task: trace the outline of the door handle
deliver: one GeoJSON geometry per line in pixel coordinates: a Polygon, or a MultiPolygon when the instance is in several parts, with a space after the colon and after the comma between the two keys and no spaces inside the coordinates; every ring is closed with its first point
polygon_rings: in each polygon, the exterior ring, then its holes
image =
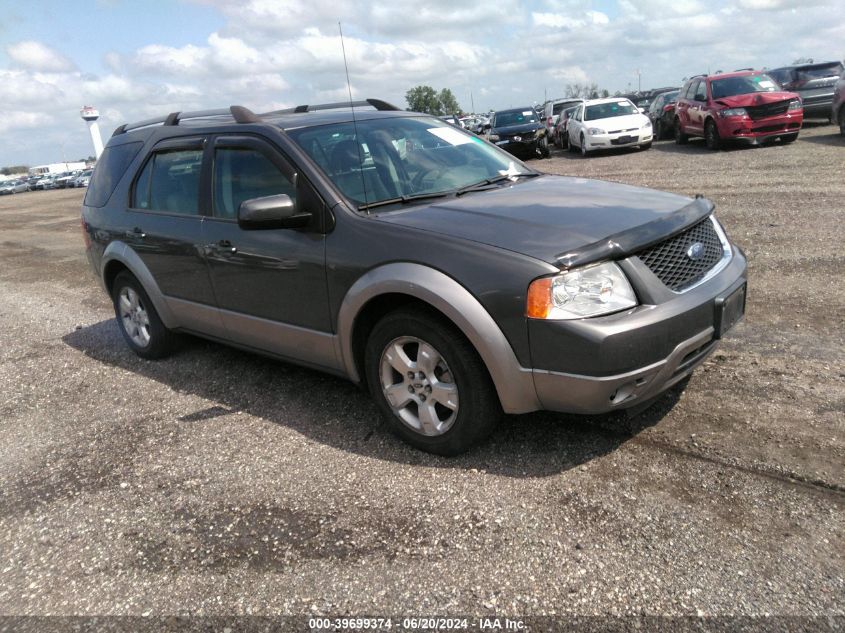
{"type": "Polygon", "coordinates": [[[209,253],[234,254],[237,253],[237,248],[228,240],[219,240],[218,242],[206,245],[206,248],[209,253]]]}
{"type": "Polygon", "coordinates": [[[127,230],[125,233],[125,237],[132,238],[140,238],[142,239],[146,237],[146,233],[139,227],[135,227],[130,231],[127,230]]]}

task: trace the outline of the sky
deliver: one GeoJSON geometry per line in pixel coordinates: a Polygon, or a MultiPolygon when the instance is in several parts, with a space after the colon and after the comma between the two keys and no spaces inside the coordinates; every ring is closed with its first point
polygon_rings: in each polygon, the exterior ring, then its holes
{"type": "Polygon", "coordinates": [[[680,85],[683,78],[701,72],[783,66],[802,56],[825,62],[845,57],[845,24],[842,0],[354,0],[91,0],[81,3],[43,0],[35,5],[14,0],[0,0],[0,166],[60,162],[93,155],[92,142],[78,111],[86,104],[98,108],[104,142],[117,125],[173,112],[244,105],[257,113],[301,104],[347,100],[348,90],[338,26],[342,25],[351,88],[354,98],[377,97],[406,108],[405,92],[418,84],[451,89],[465,111],[518,107],[565,95],[566,84],[592,82],[610,91],[680,85]]]}

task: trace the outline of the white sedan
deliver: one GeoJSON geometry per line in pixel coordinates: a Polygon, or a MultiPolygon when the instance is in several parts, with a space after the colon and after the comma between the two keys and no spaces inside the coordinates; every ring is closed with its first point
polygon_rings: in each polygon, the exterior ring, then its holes
{"type": "Polygon", "coordinates": [[[571,152],[579,148],[584,157],[590,151],[623,147],[636,146],[647,149],[651,146],[653,139],[653,132],[650,120],[628,99],[619,98],[589,100],[582,104],[570,119],[568,125],[569,145],[571,152]]]}

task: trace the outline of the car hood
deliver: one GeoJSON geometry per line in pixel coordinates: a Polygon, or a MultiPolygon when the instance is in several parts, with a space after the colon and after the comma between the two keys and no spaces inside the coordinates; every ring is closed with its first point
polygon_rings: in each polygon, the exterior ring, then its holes
{"type": "Polygon", "coordinates": [[[588,128],[594,127],[603,129],[607,131],[613,131],[622,129],[639,128],[643,126],[648,119],[646,115],[639,113],[601,119],[586,121],[583,124],[588,128]]]}
{"type": "Polygon", "coordinates": [[[506,126],[493,128],[493,133],[504,135],[531,132],[535,131],[543,127],[542,123],[536,122],[527,123],[516,125],[506,126]]]}
{"type": "Polygon", "coordinates": [[[692,199],[655,190],[602,181],[560,176],[544,175],[496,189],[471,193],[433,204],[378,214],[376,220],[456,237],[520,253],[557,265],[569,267],[609,258],[621,258],[683,230],[711,212],[714,205],[703,198],[692,199]]]}
{"type": "Polygon", "coordinates": [[[761,105],[792,99],[797,99],[798,95],[792,92],[780,91],[774,92],[761,92],[738,95],[716,99],[716,102],[731,108],[761,105]]]}

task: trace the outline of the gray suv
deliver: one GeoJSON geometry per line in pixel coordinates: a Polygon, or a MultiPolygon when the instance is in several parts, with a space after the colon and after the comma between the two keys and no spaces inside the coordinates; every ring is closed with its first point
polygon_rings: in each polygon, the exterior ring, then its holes
{"type": "Polygon", "coordinates": [[[173,350],[176,332],[189,333],[343,376],[369,390],[393,430],[416,447],[439,454],[459,454],[488,434],[500,415],[545,410],[578,413],[601,413],[645,403],[685,377],[711,353],[724,333],[745,313],[746,257],[726,236],[709,201],[613,183],[540,174],[492,144],[430,116],[403,111],[372,98],[366,102],[309,106],[257,115],[243,107],[195,113],[178,113],[116,129],[94,171],[81,214],[89,262],[113,301],[118,325],[128,346],[142,358],[159,358],[173,350]]]}

